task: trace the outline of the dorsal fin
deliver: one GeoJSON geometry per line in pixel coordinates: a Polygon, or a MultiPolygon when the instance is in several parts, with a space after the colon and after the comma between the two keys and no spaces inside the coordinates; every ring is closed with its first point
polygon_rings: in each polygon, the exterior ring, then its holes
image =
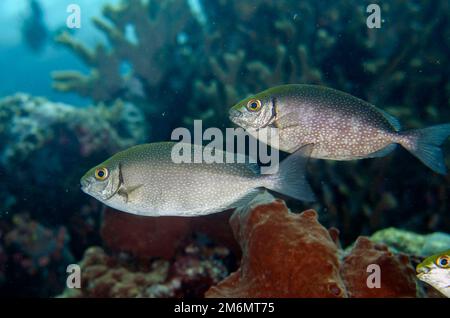
{"type": "Polygon", "coordinates": [[[401,129],[401,125],[398,119],[396,118],[392,115],[381,109],[378,109],[386,120],[390,123],[390,125],[394,127],[395,131],[400,131],[401,129]]]}

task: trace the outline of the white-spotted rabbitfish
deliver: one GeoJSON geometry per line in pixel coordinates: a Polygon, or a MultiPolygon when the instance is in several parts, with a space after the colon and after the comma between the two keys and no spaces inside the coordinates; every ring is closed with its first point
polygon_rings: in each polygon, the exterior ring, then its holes
{"type": "Polygon", "coordinates": [[[394,150],[398,144],[405,148],[435,172],[442,174],[447,173],[442,152],[440,147],[450,134],[450,124],[444,124],[422,129],[402,131],[398,120],[391,115],[360,99],[343,92],[321,86],[292,84],[272,88],[245,99],[233,106],[229,114],[230,120],[255,135],[257,131],[269,127],[278,127],[279,149],[288,152],[292,152],[304,145],[309,144],[315,145],[310,156],[314,158],[337,160],[349,160],[384,156],[394,150]]]}
{"type": "MultiPolygon", "coordinates": [[[[303,147],[280,163],[278,170],[275,174],[261,174],[257,165],[249,163],[174,163],[172,155],[175,142],[162,142],[149,144],[139,145],[118,153],[109,159],[88,171],[81,179],[82,190],[110,207],[129,213],[150,216],[195,216],[209,214],[240,206],[246,203],[259,193],[264,187],[300,200],[313,201],[313,194],[305,178],[304,169],[312,148],[310,145],[303,147]]],[[[203,146],[186,144],[192,151],[193,155],[200,155],[204,150],[203,146]]],[[[226,151],[221,154],[226,158],[226,151]]]]}

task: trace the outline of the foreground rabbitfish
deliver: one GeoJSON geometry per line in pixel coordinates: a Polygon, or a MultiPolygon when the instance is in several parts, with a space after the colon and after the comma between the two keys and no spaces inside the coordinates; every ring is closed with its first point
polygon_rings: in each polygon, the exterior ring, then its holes
{"type": "Polygon", "coordinates": [[[450,134],[450,124],[444,124],[421,129],[402,131],[398,120],[391,115],[360,99],[343,92],[320,86],[310,85],[291,84],[271,88],[241,101],[231,108],[229,115],[231,121],[247,130],[256,137],[258,131],[265,128],[278,128],[279,149],[291,153],[303,145],[310,144],[315,145],[310,156],[314,158],[337,160],[349,160],[384,156],[394,150],[398,144],[402,146],[435,172],[442,174],[446,173],[444,158],[440,147],[450,134]]]}
{"type": "Polygon", "coordinates": [[[444,295],[450,299],[450,250],[448,250],[439,254],[431,256],[425,259],[422,263],[417,266],[417,277],[421,280],[429,284],[444,295]]]}
{"type": "MultiPolygon", "coordinates": [[[[243,205],[250,200],[264,188],[272,190],[299,200],[312,201],[314,196],[306,180],[304,173],[306,163],[312,149],[310,145],[303,147],[280,163],[278,172],[273,174],[260,174],[260,169],[256,164],[246,163],[175,163],[172,159],[171,155],[174,142],[160,142],[136,146],[116,154],[109,159],[88,171],[81,179],[82,190],[110,207],[129,213],[148,216],[194,216],[210,214],[243,205]]],[[[202,153],[204,149],[201,145],[189,145],[194,156],[202,153]]],[[[226,152],[221,151],[221,155],[226,156],[226,152]]]]}

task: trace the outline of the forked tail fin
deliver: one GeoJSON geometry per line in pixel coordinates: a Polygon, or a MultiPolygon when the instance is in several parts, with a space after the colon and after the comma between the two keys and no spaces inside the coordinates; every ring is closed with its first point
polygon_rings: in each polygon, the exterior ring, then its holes
{"type": "Polygon", "coordinates": [[[406,137],[406,141],[400,143],[404,147],[426,165],[434,171],[440,174],[446,174],[447,170],[445,164],[444,156],[440,147],[450,134],[450,124],[443,124],[421,129],[406,131],[401,133],[402,136],[406,137]]]}

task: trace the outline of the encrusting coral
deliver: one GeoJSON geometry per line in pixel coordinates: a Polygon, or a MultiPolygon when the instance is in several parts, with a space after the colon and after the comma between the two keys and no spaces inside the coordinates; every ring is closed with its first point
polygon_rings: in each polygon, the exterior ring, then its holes
{"type": "Polygon", "coordinates": [[[201,297],[208,288],[222,279],[228,274],[227,268],[224,264],[229,256],[229,250],[224,247],[209,247],[200,242],[192,241],[169,262],[168,260],[157,260],[134,263],[124,255],[120,258],[108,256],[101,247],[92,247],[87,250],[80,264],[82,281],[80,289],[66,289],[60,297],[152,297],[201,297]]]}
{"type": "Polygon", "coordinates": [[[200,234],[208,238],[211,242],[225,246],[237,257],[240,255],[240,249],[234,238],[228,223],[230,215],[230,211],[210,215],[197,218],[175,217],[154,217],[138,216],[118,211],[108,208],[103,212],[101,230],[101,236],[104,244],[111,251],[115,253],[125,253],[132,256],[137,259],[161,258],[169,260],[192,239],[192,236],[200,234]]]}
{"type": "Polygon", "coordinates": [[[339,274],[339,268],[338,249],[327,230],[318,223],[316,213],[308,210],[300,215],[290,214],[282,201],[270,201],[270,197],[256,202],[252,202],[248,208],[239,210],[233,214],[230,223],[234,231],[236,238],[241,244],[243,255],[240,269],[207,293],[208,297],[226,296],[239,298],[246,297],[340,297],[345,296],[344,286],[339,274]]]}
{"type": "Polygon", "coordinates": [[[351,251],[345,256],[336,243],[337,235],[335,230],[329,232],[318,222],[316,211],[310,210],[297,214],[290,212],[283,201],[275,199],[267,193],[254,199],[248,207],[237,209],[230,220],[236,239],[240,242],[243,252],[240,268],[206,293],[206,297],[232,297],[236,298],[247,297],[416,297],[415,272],[406,255],[395,255],[388,251],[387,247],[374,244],[364,237],[360,237],[351,251]],[[370,288],[367,283],[368,275],[367,269],[370,264],[378,264],[382,271],[380,288],[370,288]]]}
{"type": "Polygon", "coordinates": [[[56,260],[68,263],[74,260],[70,252],[67,248],[69,237],[66,229],[62,227],[54,231],[43,226],[35,221],[29,219],[29,217],[21,215],[15,215],[13,222],[16,227],[5,235],[5,248],[15,250],[14,259],[15,266],[23,268],[28,274],[33,275],[43,267],[49,266],[51,262],[56,260]]]}
{"type": "MultiPolygon", "coordinates": [[[[55,290],[61,290],[65,287],[66,273],[66,266],[74,262],[74,258],[69,248],[70,237],[66,228],[62,226],[54,229],[46,227],[32,219],[27,215],[16,214],[13,218],[13,227],[4,231],[6,232],[2,240],[5,247],[0,247],[0,285],[5,284],[7,289],[15,285],[27,282],[25,288],[31,291],[39,289],[42,296],[51,296],[55,290]],[[7,253],[8,257],[4,257],[3,252],[7,253]]],[[[13,290],[9,294],[14,296],[17,291],[13,290]]],[[[2,288],[0,288],[0,294],[2,294],[2,288]]]]}
{"type": "Polygon", "coordinates": [[[438,232],[425,235],[418,234],[413,232],[395,228],[386,228],[371,235],[370,240],[377,243],[386,244],[392,250],[396,252],[401,252],[409,255],[413,255],[421,257],[426,257],[437,254],[447,249],[450,245],[450,235],[445,233],[438,232]]]}
{"type": "Polygon", "coordinates": [[[372,243],[367,237],[359,237],[350,252],[344,258],[341,267],[341,273],[347,289],[349,297],[360,298],[389,297],[417,297],[415,271],[410,262],[409,257],[405,254],[394,254],[384,245],[372,243]],[[369,288],[368,283],[369,279],[368,275],[375,269],[368,267],[374,265],[379,266],[380,272],[380,277],[379,288],[375,287],[369,288]]]}
{"type": "Polygon", "coordinates": [[[29,158],[31,154],[45,147],[52,140],[59,139],[62,146],[66,145],[70,141],[63,138],[70,138],[69,134],[76,138],[78,150],[81,156],[86,157],[96,152],[103,151],[113,153],[143,141],[147,138],[147,127],[141,112],[133,104],[117,101],[112,107],[100,106],[79,108],[65,104],[51,102],[43,98],[34,97],[24,94],[19,94],[0,100],[0,137],[3,141],[0,147],[0,163],[8,167],[29,158]]]}
{"type": "Polygon", "coordinates": [[[101,231],[104,247],[91,247],[86,250],[80,264],[82,271],[82,289],[65,289],[61,297],[201,297],[210,286],[216,284],[236,268],[236,260],[240,254],[240,250],[234,238],[228,223],[230,211],[197,218],[173,217],[141,217],[107,208],[103,213],[101,231]]]}

